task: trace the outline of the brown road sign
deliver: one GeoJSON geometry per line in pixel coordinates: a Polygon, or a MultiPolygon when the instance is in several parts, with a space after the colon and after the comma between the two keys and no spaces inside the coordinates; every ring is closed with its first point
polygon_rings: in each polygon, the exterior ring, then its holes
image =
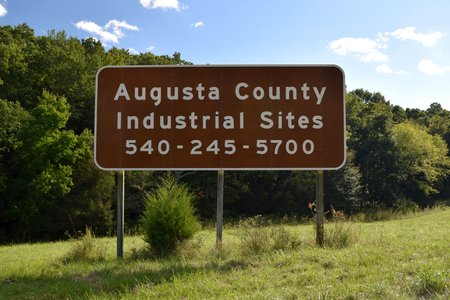
{"type": "Polygon", "coordinates": [[[100,168],[113,170],[168,169],[339,169],[345,162],[345,84],[343,70],[334,65],[313,65],[245,66],[142,66],[104,67],[98,71],[96,85],[95,154],[96,163],[100,168]]]}

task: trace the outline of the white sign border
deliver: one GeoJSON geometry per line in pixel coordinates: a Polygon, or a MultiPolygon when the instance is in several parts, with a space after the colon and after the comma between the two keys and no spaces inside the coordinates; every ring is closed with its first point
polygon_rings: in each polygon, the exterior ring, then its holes
{"type": "Polygon", "coordinates": [[[346,125],[346,107],[345,98],[346,94],[345,73],[343,69],[339,65],[333,64],[228,64],[224,65],[218,64],[209,64],[205,65],[119,65],[110,65],[101,67],[97,72],[96,76],[95,91],[95,107],[94,130],[94,163],[99,169],[107,171],[190,171],[194,170],[201,171],[216,171],[220,170],[237,171],[281,171],[285,170],[302,171],[327,170],[337,170],[341,168],[345,165],[347,157],[347,149],[346,142],[347,138],[346,125]],[[317,67],[337,68],[342,73],[343,81],[343,104],[343,122],[344,156],[341,165],[336,167],[314,168],[241,168],[159,168],[105,168],[100,165],[97,160],[97,126],[98,104],[98,77],[102,70],[107,69],[138,68],[206,68],[235,68],[244,67],[249,68],[253,67],[262,68],[292,67],[296,68],[317,67]]]}

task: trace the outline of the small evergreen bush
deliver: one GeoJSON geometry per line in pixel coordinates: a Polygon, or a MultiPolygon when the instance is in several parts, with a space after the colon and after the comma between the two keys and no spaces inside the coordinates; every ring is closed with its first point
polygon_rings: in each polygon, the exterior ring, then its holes
{"type": "Polygon", "coordinates": [[[168,255],[175,251],[177,245],[192,237],[201,227],[198,219],[195,215],[195,210],[193,206],[194,196],[185,185],[177,184],[173,178],[169,177],[162,181],[155,192],[146,195],[146,208],[141,222],[143,231],[144,239],[150,246],[154,254],[160,257],[168,255]]]}

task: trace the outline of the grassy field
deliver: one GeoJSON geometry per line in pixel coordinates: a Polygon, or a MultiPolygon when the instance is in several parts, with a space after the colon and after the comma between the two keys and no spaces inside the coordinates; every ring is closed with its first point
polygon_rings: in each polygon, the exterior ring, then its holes
{"type": "Polygon", "coordinates": [[[0,247],[0,299],[115,299],[339,299],[450,299],[450,209],[432,211],[398,220],[369,223],[351,223],[327,224],[326,231],[348,234],[347,245],[333,244],[324,248],[314,247],[314,228],[310,225],[258,227],[267,232],[280,229],[296,237],[292,247],[274,247],[253,253],[242,241],[246,234],[253,235],[258,243],[257,231],[245,232],[240,226],[226,227],[224,231],[224,244],[221,252],[215,249],[214,229],[200,231],[192,241],[182,246],[176,256],[165,259],[140,259],[139,254],[144,244],[140,237],[126,237],[125,242],[125,258],[121,260],[115,259],[115,238],[92,239],[99,248],[95,252],[100,253],[100,257],[76,258],[68,254],[76,245],[76,241],[0,247]]]}

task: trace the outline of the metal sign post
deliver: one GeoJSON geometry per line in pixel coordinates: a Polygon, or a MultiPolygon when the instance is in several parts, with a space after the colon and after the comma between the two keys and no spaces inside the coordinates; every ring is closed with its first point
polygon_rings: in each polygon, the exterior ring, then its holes
{"type": "Polygon", "coordinates": [[[222,239],[223,217],[223,206],[224,184],[224,171],[223,169],[219,169],[217,175],[218,173],[217,180],[217,210],[216,231],[216,246],[219,250],[220,249],[222,245],[222,239]]]}
{"type": "Polygon", "coordinates": [[[116,182],[117,186],[117,257],[123,258],[123,251],[124,229],[124,208],[125,186],[125,171],[117,171],[117,178],[116,182]]]}
{"type": "Polygon", "coordinates": [[[323,247],[324,243],[324,185],[323,170],[318,170],[316,174],[316,243],[319,247],[323,247]]]}

